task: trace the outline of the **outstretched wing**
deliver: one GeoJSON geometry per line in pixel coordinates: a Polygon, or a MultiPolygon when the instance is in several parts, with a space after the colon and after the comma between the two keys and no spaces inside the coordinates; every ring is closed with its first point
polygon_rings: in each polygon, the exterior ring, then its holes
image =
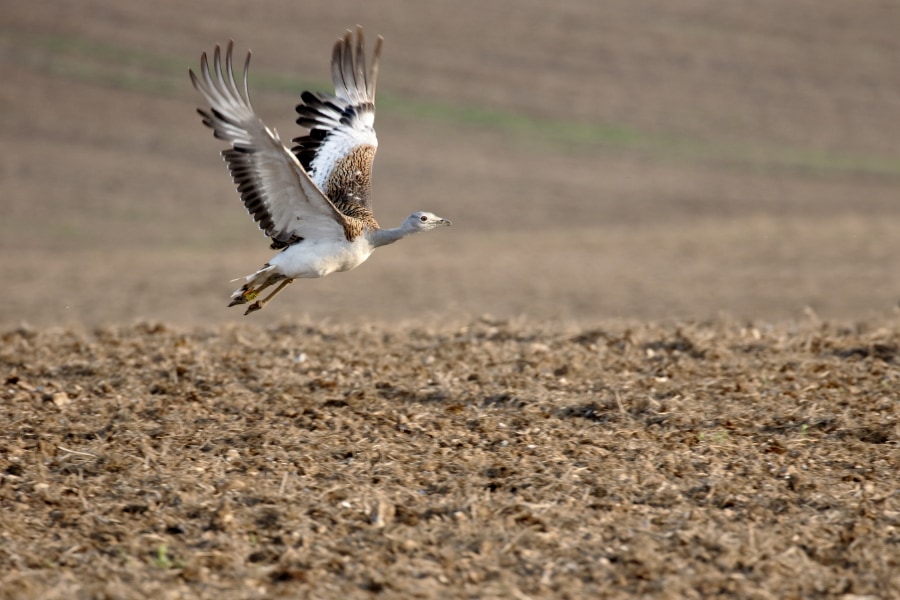
{"type": "Polygon", "coordinates": [[[250,58],[249,52],[244,67],[242,90],[236,83],[232,60],[233,42],[229,42],[223,63],[219,46],[214,49],[212,71],[205,52],[201,57],[200,76],[189,70],[194,87],[202,94],[209,106],[209,110],[197,109],[205,124],[213,130],[215,137],[229,143],[231,147],[222,152],[245,207],[272,242],[273,248],[281,248],[304,239],[334,238],[344,236],[351,241],[359,233],[358,228],[338,210],[311,179],[294,155],[282,145],[276,132],[266,127],[256,115],[250,103],[247,78],[250,58]]]}
{"type": "Polygon", "coordinates": [[[340,211],[347,215],[369,220],[374,224],[370,207],[370,191],[372,167],[378,141],[374,129],[375,107],[374,103],[378,65],[383,39],[379,36],[376,43],[371,68],[367,71],[362,27],[357,27],[355,44],[351,31],[335,43],[332,59],[332,73],[335,95],[305,91],[301,96],[302,102],[296,108],[298,114],[297,123],[310,130],[308,135],[292,140],[296,145],[292,150],[313,179],[340,211]]]}

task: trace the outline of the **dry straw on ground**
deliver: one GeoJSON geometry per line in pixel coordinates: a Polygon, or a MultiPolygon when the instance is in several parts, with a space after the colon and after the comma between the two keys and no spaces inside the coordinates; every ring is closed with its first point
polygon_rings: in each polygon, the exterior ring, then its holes
{"type": "Polygon", "coordinates": [[[638,595],[654,597],[887,597],[900,588],[900,495],[897,491],[900,335],[893,320],[846,326],[816,323],[770,326],[726,322],[663,324],[610,323],[589,330],[484,320],[458,328],[297,326],[181,330],[150,324],[90,331],[14,329],[1,334],[2,403],[0,426],[0,598],[171,598],[366,597],[585,597],[638,595]]]}

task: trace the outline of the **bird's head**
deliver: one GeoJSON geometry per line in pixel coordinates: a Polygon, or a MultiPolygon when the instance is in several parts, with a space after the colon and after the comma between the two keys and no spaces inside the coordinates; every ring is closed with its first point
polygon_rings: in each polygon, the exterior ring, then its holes
{"type": "Polygon", "coordinates": [[[451,221],[440,217],[430,212],[419,211],[411,214],[406,220],[405,227],[413,232],[426,231],[442,226],[447,226],[451,225],[451,221]]]}

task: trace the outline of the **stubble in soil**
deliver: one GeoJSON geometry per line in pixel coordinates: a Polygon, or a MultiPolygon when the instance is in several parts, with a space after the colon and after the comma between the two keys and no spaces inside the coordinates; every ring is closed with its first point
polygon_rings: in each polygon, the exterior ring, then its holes
{"type": "Polygon", "coordinates": [[[763,598],[886,594],[900,588],[900,501],[896,485],[900,333],[891,321],[846,326],[810,322],[777,327],[729,322],[658,324],[609,323],[586,329],[518,321],[477,321],[464,325],[348,328],[299,324],[181,330],[158,324],[88,330],[7,330],[0,346],[3,403],[0,415],[0,597],[228,598],[369,596],[442,597],[731,596],[763,598]]]}

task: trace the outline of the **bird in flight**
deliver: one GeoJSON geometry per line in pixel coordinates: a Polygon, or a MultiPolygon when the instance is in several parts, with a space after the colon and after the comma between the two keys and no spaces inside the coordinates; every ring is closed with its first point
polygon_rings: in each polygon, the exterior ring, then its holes
{"type": "Polygon", "coordinates": [[[264,125],[252,108],[248,88],[249,51],[244,64],[242,83],[239,87],[233,71],[233,42],[229,42],[223,57],[217,44],[210,63],[205,52],[201,56],[199,75],[189,70],[191,80],[210,108],[197,109],[205,125],[230,146],[222,152],[244,206],[279,253],[256,272],[246,277],[243,285],[232,294],[229,306],[248,304],[245,314],[259,310],[296,278],[315,278],[357,267],[367,259],[375,249],[408,236],[451,224],[449,220],[423,210],[410,214],[399,227],[382,229],[374,218],[370,199],[373,162],[377,146],[374,124],[376,79],[383,38],[378,37],[371,66],[367,71],[362,27],[357,28],[355,39],[350,30],[334,45],[331,68],[335,94],[302,92],[296,122],[310,132],[295,139],[291,150],[283,145],[276,131],[264,125]],[[264,298],[260,292],[277,284],[264,298]]]}

